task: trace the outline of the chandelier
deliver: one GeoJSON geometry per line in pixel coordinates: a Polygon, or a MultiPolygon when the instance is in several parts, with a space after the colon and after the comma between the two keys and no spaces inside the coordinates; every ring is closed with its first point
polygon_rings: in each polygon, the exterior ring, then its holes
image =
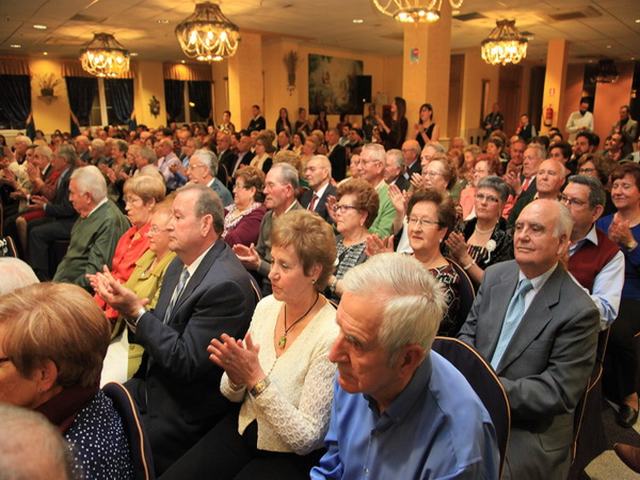
{"type": "Polygon", "coordinates": [[[223,15],[218,5],[210,2],[196,3],[195,12],[180,23],[175,29],[175,33],[182,49],[188,57],[207,62],[214,61],[219,61],[234,55],[238,47],[239,37],[239,28],[223,15]]]}
{"type": "MultiPolygon", "coordinates": [[[[373,0],[373,3],[379,11],[386,15],[390,16],[402,23],[433,23],[440,19],[440,12],[443,0],[373,0]]],[[[453,9],[459,9],[465,0],[448,0],[453,9]]]]}
{"type": "Polygon", "coordinates": [[[494,65],[500,64],[503,65],[510,63],[516,64],[526,57],[527,47],[527,39],[520,34],[515,26],[515,20],[505,20],[496,20],[496,26],[489,35],[481,44],[481,52],[483,60],[488,63],[494,65]]]}
{"type": "Polygon", "coordinates": [[[80,60],[83,69],[89,73],[98,77],[117,77],[121,76],[129,71],[129,52],[116,40],[112,34],[104,33],[95,33],[93,38],[81,51],[80,60]]]}

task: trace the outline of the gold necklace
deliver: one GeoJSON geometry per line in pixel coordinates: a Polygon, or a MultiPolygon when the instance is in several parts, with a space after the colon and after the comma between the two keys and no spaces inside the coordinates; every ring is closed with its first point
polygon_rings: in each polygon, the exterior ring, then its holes
{"type": "Polygon", "coordinates": [[[493,232],[495,226],[490,228],[486,230],[483,230],[478,227],[476,223],[475,231],[480,234],[485,234],[493,232]]]}
{"type": "Polygon", "coordinates": [[[312,305],[303,315],[296,320],[287,328],[286,304],[284,306],[284,322],[285,330],[283,334],[280,338],[278,342],[278,347],[282,349],[286,347],[287,340],[287,336],[290,330],[299,322],[306,317],[315,306],[319,299],[319,293],[317,293],[316,298],[312,305]]]}

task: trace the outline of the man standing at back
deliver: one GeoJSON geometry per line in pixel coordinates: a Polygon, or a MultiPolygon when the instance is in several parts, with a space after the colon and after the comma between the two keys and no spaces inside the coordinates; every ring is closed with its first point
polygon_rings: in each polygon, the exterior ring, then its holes
{"type": "Polygon", "coordinates": [[[250,277],[220,236],[223,230],[223,207],[217,195],[206,185],[188,185],[179,189],[172,207],[173,217],[168,226],[170,249],[178,254],[165,273],[156,309],[148,312],[144,306],[149,302],[138,297],[108,275],[98,274],[98,291],[103,298],[126,318],[130,329],[136,333],[136,342],[142,345],[145,351],[139,371],[126,384],[140,410],[152,450],[157,474],[161,474],[207,432],[230,410],[231,404],[220,394],[219,387],[222,370],[209,361],[207,347],[212,338],[219,338],[223,333],[242,339],[249,324],[257,300],[250,277]]]}
{"type": "Polygon", "coordinates": [[[492,365],[505,389],[511,406],[511,430],[503,479],[532,479],[565,480],[570,466],[575,408],[585,389],[594,364],[599,323],[599,313],[590,297],[565,270],[559,260],[565,256],[573,224],[572,218],[565,206],[554,200],[536,200],[523,209],[515,224],[514,243],[515,260],[499,263],[487,269],[481,286],[468,317],[459,334],[459,338],[475,348],[492,365]]]}

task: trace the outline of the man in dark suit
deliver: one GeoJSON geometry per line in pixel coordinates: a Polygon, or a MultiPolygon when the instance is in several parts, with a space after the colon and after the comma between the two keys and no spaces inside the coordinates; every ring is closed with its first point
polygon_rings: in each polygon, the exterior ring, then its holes
{"type": "Polygon", "coordinates": [[[328,153],[327,155],[331,163],[333,178],[337,181],[343,180],[346,176],[347,163],[346,148],[338,143],[340,136],[338,131],[336,128],[328,129],[325,135],[328,147],[328,153]]]}
{"type": "Polygon", "coordinates": [[[336,188],[331,183],[331,163],[327,157],[323,155],[314,155],[307,163],[304,174],[310,188],[304,191],[299,200],[303,208],[315,212],[328,222],[332,223],[333,221],[327,211],[327,201],[328,197],[336,194],[336,188]]]}
{"type": "Polygon", "coordinates": [[[502,262],[488,268],[470,313],[459,334],[461,340],[473,346],[494,368],[506,391],[511,407],[511,430],[503,479],[566,479],[570,464],[575,408],[585,389],[595,361],[597,336],[599,329],[599,312],[590,297],[567,272],[560,261],[566,253],[573,223],[569,212],[565,206],[554,200],[536,200],[524,209],[517,220],[514,237],[515,261],[502,262]]]}
{"type": "Polygon", "coordinates": [[[238,169],[245,165],[249,165],[255,154],[251,151],[252,141],[249,133],[245,130],[240,133],[236,146],[236,159],[232,169],[228,173],[231,178],[229,183],[234,184],[233,177],[238,169]]]}
{"type": "Polygon", "coordinates": [[[421,151],[420,144],[415,140],[411,139],[404,142],[402,146],[402,151],[405,168],[404,177],[408,182],[413,174],[414,173],[421,174],[422,167],[421,166],[420,155],[421,151]]]}
{"type": "Polygon", "coordinates": [[[259,132],[266,129],[266,122],[264,118],[261,114],[259,105],[252,105],[252,114],[253,116],[248,125],[247,130],[250,133],[254,131],[258,131],[259,132]]]}
{"type": "Polygon", "coordinates": [[[518,197],[510,214],[508,220],[509,226],[513,226],[521,211],[535,198],[537,193],[536,177],[540,164],[546,159],[546,153],[543,147],[538,145],[529,145],[524,153],[521,179],[516,173],[509,173],[505,176],[505,180],[514,190],[518,197]]]}
{"type": "Polygon", "coordinates": [[[229,134],[219,131],[217,134],[217,152],[219,165],[218,168],[217,178],[227,187],[230,183],[230,177],[236,161],[236,156],[231,149],[231,139],[229,134]]]}
{"type": "Polygon", "coordinates": [[[223,230],[223,211],[221,202],[215,193],[204,185],[188,185],[179,189],[173,204],[173,218],[169,224],[169,247],[178,254],[165,273],[156,309],[148,312],[144,307],[148,300],[138,299],[135,294],[104,273],[97,275],[99,294],[128,320],[129,328],[136,333],[136,342],[144,346],[145,352],[139,371],[126,385],[139,407],[152,449],[157,473],[163,472],[206,433],[232,406],[220,393],[218,386],[223,371],[208,360],[207,346],[212,339],[226,333],[236,338],[242,338],[247,330],[257,299],[249,275],[220,236],[223,230]]]}
{"type": "Polygon", "coordinates": [[[401,150],[396,149],[392,149],[386,152],[384,174],[385,182],[390,186],[395,185],[402,191],[408,190],[410,183],[405,177],[404,174],[405,167],[403,154],[401,150]]]}

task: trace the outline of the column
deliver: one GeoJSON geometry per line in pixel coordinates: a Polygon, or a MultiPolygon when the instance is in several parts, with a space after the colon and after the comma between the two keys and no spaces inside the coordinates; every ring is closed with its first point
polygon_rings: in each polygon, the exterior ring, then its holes
{"type": "Polygon", "coordinates": [[[542,107],[541,134],[547,133],[550,127],[558,127],[563,129],[563,126],[557,125],[565,87],[568,55],[568,45],[566,39],[551,39],[548,44],[548,48],[545,77],[542,107]],[[553,117],[550,116],[550,107],[553,111],[553,117]]]}
{"type": "Polygon", "coordinates": [[[451,46],[451,10],[449,2],[443,2],[439,20],[432,24],[408,24],[404,26],[403,71],[402,95],[407,103],[407,117],[409,125],[409,137],[413,136],[413,126],[418,120],[420,104],[431,103],[434,109],[434,119],[439,126],[441,138],[447,137],[450,64],[451,46]]]}
{"type": "Polygon", "coordinates": [[[232,114],[232,120],[238,130],[246,127],[251,119],[251,105],[257,104],[264,108],[263,102],[264,98],[263,68],[262,55],[262,39],[260,34],[245,32],[241,32],[241,40],[236,55],[228,59],[228,87],[229,109],[232,114]]]}
{"type": "Polygon", "coordinates": [[[137,67],[135,71],[134,84],[134,109],[137,123],[146,125],[150,128],[156,128],[167,124],[167,115],[164,91],[164,81],[163,66],[161,62],[149,61],[137,61],[137,67]],[[153,97],[159,101],[160,107],[160,112],[156,117],[151,113],[149,104],[153,97]]]}

